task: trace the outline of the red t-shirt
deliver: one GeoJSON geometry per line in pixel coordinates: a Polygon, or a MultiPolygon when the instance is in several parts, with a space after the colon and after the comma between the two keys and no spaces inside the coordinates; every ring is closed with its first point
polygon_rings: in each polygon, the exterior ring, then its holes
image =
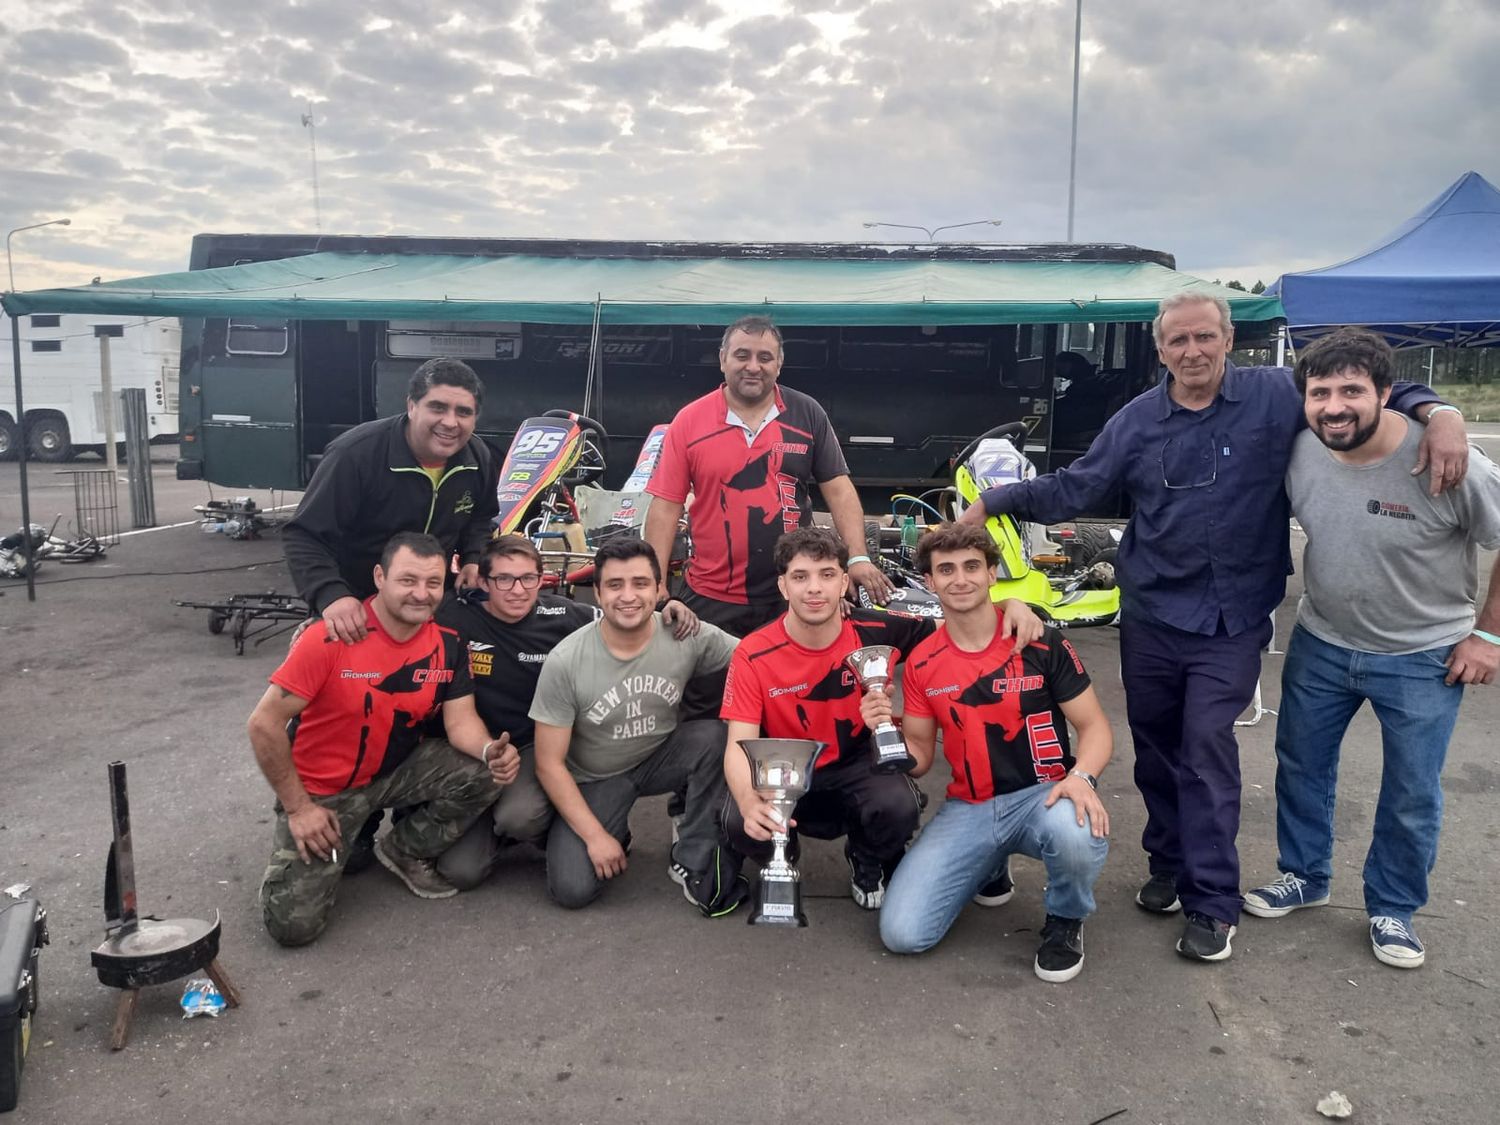
{"type": "Polygon", "coordinates": [[[942,748],[954,775],[946,796],[974,803],[1043,783],[1061,781],[1073,766],[1067,723],[1059,706],[1090,687],[1090,679],[1072,646],[1056,628],[1048,627],[1039,641],[1016,653],[1013,640],[996,636],[985,650],[973,654],[954,647],[945,627],[917,646],[908,659],[903,683],[905,715],[935,718],[942,735],[942,748]]]}
{"type": "Polygon", "coordinates": [[[808,738],[829,743],[816,764],[823,767],[854,754],[869,753],[869,733],[860,716],[861,689],[853,672],[844,662],[846,655],[866,645],[890,645],[896,649],[893,665],[933,632],[933,621],[857,609],[843,624],[837,640],[825,649],[807,649],[792,639],[786,630],[784,616],[749,634],[738,645],[729,666],[721,718],[756,724],[767,738],[808,738]]]}
{"type": "Polygon", "coordinates": [[[423,737],[423,725],[445,701],[473,694],[467,659],[456,632],[427,621],[410,640],[399,644],[380,626],[371,599],[365,601],[368,635],[354,645],[327,639],[324,629],[308,628],[296,641],[284,662],[271,676],[269,682],[310,702],[295,720],[292,745],[294,766],[308,793],[330,795],[363,786],[396,770],[423,737]]]}
{"type": "Polygon", "coordinates": [[[689,518],[694,553],[686,577],[691,589],[706,597],[739,605],[778,598],[772,552],[779,537],[811,522],[810,481],[820,483],[849,473],[843,454],[824,409],[808,395],[778,385],[774,391],[778,414],[747,444],[744,428],[726,420],[728,408],[722,386],[682,408],[670,424],[657,465],[646,492],[675,504],[695,495],[689,518]]]}

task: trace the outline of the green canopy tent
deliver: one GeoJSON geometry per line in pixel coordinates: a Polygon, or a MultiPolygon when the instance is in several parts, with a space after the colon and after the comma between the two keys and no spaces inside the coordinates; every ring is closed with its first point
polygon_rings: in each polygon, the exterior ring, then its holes
{"type": "MultiPolygon", "coordinates": [[[[1215,286],[1146,258],[1171,259],[1129,247],[922,247],[872,255],[870,247],[821,247],[815,256],[792,246],[738,247],[732,256],[694,256],[690,244],[651,244],[647,255],[590,253],[570,243],[565,253],[425,253],[324,251],[270,260],[72,287],[6,294],[0,301],[12,319],[32,313],[94,313],[195,318],[260,317],[300,320],[472,320],[594,325],[596,341],[600,325],[673,325],[727,323],[750,312],[763,312],[784,325],[867,326],[1122,322],[1149,322],[1163,298],[1186,291],[1225,298],[1237,322],[1266,322],[1283,316],[1279,300],[1215,286]]],[[[13,333],[18,424],[23,420],[19,332],[13,333]]],[[[23,521],[30,523],[24,440],[20,446],[23,521]]]]}

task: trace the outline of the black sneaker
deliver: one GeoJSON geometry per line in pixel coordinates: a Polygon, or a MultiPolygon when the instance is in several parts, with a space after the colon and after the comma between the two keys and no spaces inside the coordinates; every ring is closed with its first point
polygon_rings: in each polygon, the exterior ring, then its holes
{"type": "Polygon", "coordinates": [[[353,846],[349,851],[345,862],[344,875],[355,875],[367,870],[375,863],[374,843],[372,838],[367,838],[362,835],[357,837],[353,846]]]}
{"type": "Polygon", "coordinates": [[[985,907],[997,907],[1005,904],[1013,897],[1015,886],[1010,871],[1010,861],[1008,856],[1004,866],[998,875],[979,888],[971,900],[976,904],[985,907]]]}
{"type": "Polygon", "coordinates": [[[1231,954],[1231,940],[1236,931],[1236,926],[1196,911],[1190,911],[1186,914],[1183,932],[1176,945],[1177,952],[1188,958],[1205,961],[1221,961],[1229,958],[1231,954]]]}
{"type": "Polygon", "coordinates": [[[1048,914],[1041,932],[1041,941],[1034,963],[1034,971],[1041,980],[1052,983],[1061,983],[1073,979],[1081,970],[1084,957],[1081,935],[1082,920],[1048,914]]]}
{"type": "Polygon", "coordinates": [[[687,901],[697,908],[704,917],[715,918],[729,915],[750,896],[750,882],[738,872],[738,864],[717,847],[714,854],[712,870],[701,876],[696,876],[682,864],[674,860],[669,863],[668,872],[669,878],[680,886],[687,901]]]}
{"type": "Polygon", "coordinates": [[[885,872],[881,864],[846,847],[845,854],[851,873],[851,897],[861,909],[873,911],[881,908],[886,887],[885,872]]]}
{"type": "Polygon", "coordinates": [[[1150,912],[1161,914],[1171,914],[1179,911],[1181,907],[1176,888],[1177,877],[1175,873],[1158,872],[1153,874],[1137,893],[1135,900],[1140,907],[1150,912]]]}

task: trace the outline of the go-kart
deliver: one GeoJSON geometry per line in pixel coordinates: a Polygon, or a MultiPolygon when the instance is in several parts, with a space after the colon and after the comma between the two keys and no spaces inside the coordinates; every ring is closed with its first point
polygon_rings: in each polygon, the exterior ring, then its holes
{"type": "MultiPolygon", "coordinates": [[[[994,602],[1015,597],[1030,604],[1043,619],[1061,627],[1110,625],[1118,618],[1120,603],[1113,562],[1118,531],[1084,523],[1058,535],[1060,546],[1048,539],[1046,529],[1004,515],[986,519],[985,526],[1000,552],[997,579],[989,591],[994,602]]],[[[1016,444],[1027,433],[1024,422],[997,426],[974,439],[954,459],[954,486],[939,491],[938,503],[948,500],[955,517],[977,502],[982,491],[1018,483],[1036,476],[1035,467],[1016,444]]],[[[914,616],[942,617],[942,608],[915,567],[915,543],[921,531],[909,510],[899,527],[869,528],[868,552],[898,587],[884,609],[914,616]]],[[[943,512],[922,497],[897,496],[893,507],[922,510],[942,520],[943,512]]]]}

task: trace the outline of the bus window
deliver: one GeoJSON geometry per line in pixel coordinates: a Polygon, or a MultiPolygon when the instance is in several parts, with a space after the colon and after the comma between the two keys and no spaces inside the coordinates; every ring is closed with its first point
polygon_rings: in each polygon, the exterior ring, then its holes
{"type": "Polygon", "coordinates": [[[267,356],[283,356],[287,354],[289,337],[288,322],[283,319],[247,319],[238,321],[230,320],[227,327],[225,350],[229,355],[267,356]]]}

